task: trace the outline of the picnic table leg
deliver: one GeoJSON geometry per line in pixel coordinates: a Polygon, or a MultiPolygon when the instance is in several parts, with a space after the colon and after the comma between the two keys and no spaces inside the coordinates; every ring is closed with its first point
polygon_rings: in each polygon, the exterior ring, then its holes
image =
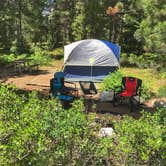
{"type": "Polygon", "coordinates": [[[14,65],[14,69],[15,73],[18,73],[16,72],[21,73],[21,66],[17,64],[14,65]]]}
{"type": "Polygon", "coordinates": [[[18,68],[20,74],[21,72],[21,66],[19,64],[18,68]]]}
{"type": "Polygon", "coordinates": [[[16,65],[14,65],[14,72],[16,73],[17,72],[16,65]]]}

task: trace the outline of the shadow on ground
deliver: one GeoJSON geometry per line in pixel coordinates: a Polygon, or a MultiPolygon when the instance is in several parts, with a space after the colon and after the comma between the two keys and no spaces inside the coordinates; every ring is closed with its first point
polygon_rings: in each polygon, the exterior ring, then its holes
{"type": "MultiPolygon", "coordinates": [[[[107,116],[108,118],[112,116],[115,118],[119,118],[122,119],[124,115],[126,115],[132,117],[136,119],[139,119],[141,116],[141,111],[145,110],[144,111],[153,113],[157,110],[155,108],[151,107],[147,107],[146,105],[142,105],[138,106],[133,104],[132,107],[132,111],[131,111],[128,103],[118,104],[120,105],[115,106],[110,102],[102,102],[99,100],[93,100],[85,99],[84,101],[85,109],[86,113],[93,113],[95,112],[99,118],[103,116],[107,116]]],[[[49,99],[50,97],[48,91],[47,92],[43,91],[38,91],[36,90],[38,95],[37,96],[41,99],[49,99]]],[[[29,96],[29,93],[33,90],[17,89],[15,90],[16,94],[21,95],[29,96]]],[[[46,90],[48,90],[47,88],[46,90]]]]}
{"type": "MultiPolygon", "coordinates": [[[[28,95],[29,92],[33,90],[38,91],[39,96],[43,98],[43,97],[47,99],[49,95],[48,93],[49,91],[49,81],[52,74],[48,72],[50,71],[48,70],[41,70],[30,73],[15,73],[12,67],[8,67],[4,68],[5,67],[0,67],[0,78],[1,82],[5,82],[6,84],[8,81],[11,85],[13,83],[20,89],[16,92],[19,94],[23,94],[28,95]],[[28,85],[26,84],[27,82],[34,85],[28,85]],[[40,75],[44,75],[44,78],[40,76],[40,75]],[[9,82],[8,79],[12,80],[9,82]],[[22,77],[26,77],[24,78],[22,80],[22,77]],[[49,76],[45,75],[49,74],[49,76]],[[42,86],[41,84],[40,82],[42,82],[42,86]],[[17,85],[22,84],[19,86],[17,85]],[[10,79],[13,78],[15,79],[10,79]]],[[[144,110],[148,112],[155,112],[155,108],[146,106],[147,105],[142,105],[139,107],[133,104],[132,113],[128,104],[129,103],[125,103],[121,105],[117,105],[116,107],[113,107],[113,104],[110,102],[102,102],[98,100],[89,100],[85,100],[85,107],[87,112],[95,112],[99,115],[111,115],[124,117],[122,116],[127,115],[137,119],[141,116],[141,111],[144,110]]]]}
{"type": "Polygon", "coordinates": [[[85,103],[85,105],[87,112],[95,112],[99,115],[104,115],[104,114],[117,116],[121,116],[127,115],[132,117],[136,119],[139,119],[141,117],[141,113],[143,110],[147,112],[151,112],[152,113],[156,111],[156,109],[152,107],[148,107],[148,106],[141,104],[143,105],[138,106],[134,104],[132,105],[132,109],[131,111],[130,107],[128,103],[121,104],[114,106],[113,105],[111,102],[102,102],[98,100],[97,100],[93,102],[89,100],[86,100],[85,103]]]}
{"type": "Polygon", "coordinates": [[[26,72],[18,73],[20,72],[15,72],[13,67],[9,66],[10,67],[0,67],[0,78],[1,82],[5,82],[10,78],[14,78],[28,76],[35,76],[43,74],[44,76],[44,74],[48,74],[50,72],[46,70],[38,70],[30,72],[26,72]]]}

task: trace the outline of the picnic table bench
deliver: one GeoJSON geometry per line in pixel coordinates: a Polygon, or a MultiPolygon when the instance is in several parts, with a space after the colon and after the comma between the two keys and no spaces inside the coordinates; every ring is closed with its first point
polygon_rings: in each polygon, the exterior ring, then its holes
{"type": "Polygon", "coordinates": [[[36,71],[39,70],[39,64],[33,64],[31,63],[31,59],[18,59],[20,60],[16,60],[13,62],[14,68],[14,72],[16,73],[20,73],[28,71],[31,73],[32,71],[36,71]]]}
{"type": "Polygon", "coordinates": [[[32,65],[28,65],[27,72],[28,70],[31,74],[33,71],[38,71],[39,69],[39,64],[30,64],[32,65]]]}

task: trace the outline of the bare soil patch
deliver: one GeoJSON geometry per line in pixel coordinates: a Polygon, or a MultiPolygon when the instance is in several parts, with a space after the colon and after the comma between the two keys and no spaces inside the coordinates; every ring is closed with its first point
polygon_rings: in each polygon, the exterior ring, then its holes
{"type": "Polygon", "coordinates": [[[56,62],[53,65],[45,67],[40,67],[39,71],[37,71],[30,73],[14,73],[14,70],[12,66],[0,67],[0,81],[7,84],[11,84],[16,85],[17,88],[29,91],[34,90],[39,91],[44,93],[48,93],[49,89],[49,84],[50,80],[54,75],[55,72],[59,70],[61,70],[63,64],[62,61],[58,61],[60,62],[56,62]]]}
{"type": "MultiPolygon", "coordinates": [[[[6,84],[12,84],[16,86],[18,88],[25,91],[31,91],[33,90],[38,91],[43,94],[48,95],[49,93],[49,89],[50,79],[53,78],[55,72],[61,70],[63,65],[63,61],[57,61],[54,63],[52,63],[53,65],[45,67],[40,67],[40,70],[36,72],[32,73],[24,73],[18,74],[13,72],[13,68],[10,66],[4,67],[0,67],[0,82],[2,82],[6,84]]],[[[98,102],[96,105],[97,112],[101,114],[104,113],[110,113],[114,114],[123,115],[125,114],[136,118],[139,118],[141,114],[140,115],[140,111],[144,108],[146,108],[146,110],[152,111],[156,110],[153,107],[153,102],[149,101],[142,107],[138,110],[136,111],[130,112],[129,106],[126,104],[117,107],[113,107],[112,104],[113,103],[105,102],[98,102]]],[[[78,85],[77,83],[77,87],[80,88],[78,85]]],[[[81,92],[80,95],[81,97],[81,92]]]]}

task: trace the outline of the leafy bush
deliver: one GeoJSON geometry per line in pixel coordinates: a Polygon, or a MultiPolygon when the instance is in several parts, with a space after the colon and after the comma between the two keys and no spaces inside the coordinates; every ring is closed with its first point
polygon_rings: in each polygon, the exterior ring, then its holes
{"type": "Polygon", "coordinates": [[[123,66],[128,66],[129,64],[128,56],[127,53],[121,53],[120,64],[123,66]]]}
{"type": "Polygon", "coordinates": [[[114,73],[110,73],[108,77],[104,79],[103,83],[103,87],[102,88],[104,91],[113,90],[120,86],[121,86],[121,82],[123,75],[121,71],[119,70],[115,71],[114,73]]]}
{"type": "Polygon", "coordinates": [[[0,55],[0,65],[5,65],[11,62],[16,59],[15,55],[13,54],[8,54],[10,55],[5,54],[1,54],[3,55],[0,55]]]}
{"type": "MultiPolygon", "coordinates": [[[[0,104],[1,111],[0,114],[0,143],[2,150],[0,161],[1,165],[30,165],[31,162],[36,160],[38,153],[40,149],[45,147],[40,142],[46,140],[46,135],[43,135],[42,131],[43,123],[41,118],[45,112],[46,105],[51,107],[51,102],[40,101],[34,93],[29,95],[28,99],[24,96],[19,96],[15,93],[15,89],[12,87],[5,87],[1,86],[0,91],[1,91],[0,104]]],[[[56,102],[51,110],[54,112],[56,107],[56,102]]]]}
{"type": "Polygon", "coordinates": [[[5,87],[1,85],[0,88],[0,92],[2,95],[0,97],[0,106],[1,110],[0,115],[0,140],[1,154],[0,163],[3,165],[65,165],[69,164],[72,165],[82,165],[86,163],[86,165],[92,165],[92,163],[96,165],[101,164],[101,158],[97,144],[98,144],[98,139],[95,139],[95,128],[91,128],[90,125],[93,121],[94,117],[88,118],[84,111],[83,103],[80,101],[76,101],[71,109],[67,110],[62,109],[61,104],[60,106],[56,100],[47,100],[41,99],[39,100],[36,93],[30,93],[28,97],[23,95],[19,96],[15,93],[16,89],[10,86],[5,87]]]}
{"type": "Polygon", "coordinates": [[[166,97],[166,85],[161,87],[160,87],[157,94],[158,97],[166,97]]]}
{"type": "Polygon", "coordinates": [[[51,57],[48,51],[44,50],[40,49],[42,48],[37,47],[33,47],[32,50],[33,53],[27,58],[31,59],[31,63],[33,64],[48,65],[51,61],[51,57]]]}
{"type": "Polygon", "coordinates": [[[42,50],[41,48],[37,47],[33,47],[31,50],[31,54],[13,54],[15,53],[8,54],[4,54],[0,55],[0,65],[5,65],[10,63],[14,61],[14,60],[23,59],[30,59],[30,63],[33,65],[34,64],[44,65],[48,65],[51,61],[52,59],[50,53],[46,50],[42,50]]]}
{"type": "Polygon", "coordinates": [[[132,64],[138,66],[140,68],[147,68],[151,67],[149,68],[154,68],[156,65],[156,61],[157,55],[150,53],[146,53],[142,55],[137,56],[137,55],[131,53],[129,57],[129,61],[131,65],[132,64]]]}
{"type": "Polygon", "coordinates": [[[164,71],[160,73],[161,78],[165,78],[166,80],[166,71],[164,71]]]}
{"type": "Polygon", "coordinates": [[[119,156],[118,160],[115,162],[122,162],[118,164],[121,165],[160,165],[164,164],[164,159],[166,156],[164,156],[164,150],[166,147],[165,141],[165,137],[164,137],[166,121],[161,120],[164,110],[158,110],[158,112],[153,115],[151,115],[148,113],[142,112],[143,116],[138,120],[135,120],[130,117],[125,116],[121,122],[115,123],[115,129],[117,133],[117,148],[113,149],[114,153],[119,156]]]}
{"type": "Polygon", "coordinates": [[[61,48],[57,48],[50,52],[52,56],[52,58],[56,59],[57,60],[63,59],[64,57],[64,52],[63,48],[59,47],[61,48]]]}
{"type": "Polygon", "coordinates": [[[149,87],[144,83],[143,82],[141,89],[141,96],[144,100],[148,100],[149,99],[154,95],[151,90],[150,87],[149,87]]]}
{"type": "Polygon", "coordinates": [[[12,53],[10,54],[4,54],[0,55],[0,65],[6,65],[14,61],[14,60],[21,59],[27,58],[25,57],[28,55],[24,54],[16,55],[12,53]]]}
{"type": "Polygon", "coordinates": [[[1,154],[0,161],[1,165],[35,165],[37,166],[46,165],[102,165],[106,164],[113,165],[159,165],[163,163],[165,156],[164,155],[164,151],[166,147],[165,140],[165,131],[166,121],[165,110],[161,108],[155,113],[153,115],[143,112],[139,121],[126,116],[121,120],[114,120],[112,116],[108,121],[109,123],[114,124],[115,135],[111,137],[106,137],[100,138],[97,136],[102,125],[95,123],[95,115],[86,115],[82,101],[79,100],[74,102],[72,107],[68,110],[63,109],[57,100],[53,99],[48,100],[44,99],[39,99],[37,93],[34,92],[30,93],[26,96],[22,94],[17,95],[17,89],[11,86],[0,85],[0,142],[1,154]]]}

